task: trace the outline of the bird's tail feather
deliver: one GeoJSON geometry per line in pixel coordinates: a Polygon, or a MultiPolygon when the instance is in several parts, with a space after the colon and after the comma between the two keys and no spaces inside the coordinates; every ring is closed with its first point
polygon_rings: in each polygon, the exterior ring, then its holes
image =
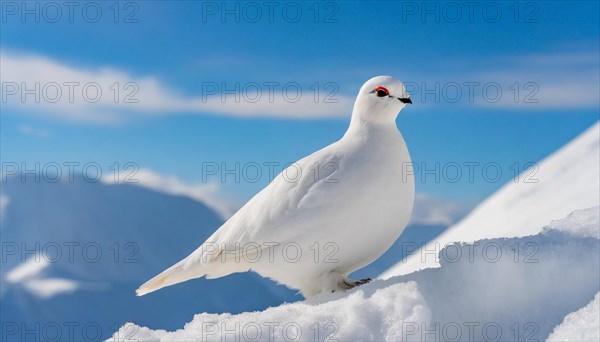
{"type": "Polygon", "coordinates": [[[189,280],[206,276],[209,279],[217,278],[231,274],[231,273],[244,272],[249,270],[249,264],[238,256],[237,258],[233,257],[222,259],[218,258],[221,256],[222,250],[220,250],[208,260],[203,262],[204,257],[198,257],[204,249],[200,248],[186,258],[180,261],[140,286],[136,291],[137,296],[142,296],[160,289],[169,286],[189,280]]]}
{"type": "Polygon", "coordinates": [[[184,259],[151,279],[139,287],[136,291],[136,296],[142,296],[160,289],[169,286],[192,279],[201,277],[205,275],[205,273],[199,272],[198,268],[190,267],[184,267],[185,263],[188,259],[184,259]]]}

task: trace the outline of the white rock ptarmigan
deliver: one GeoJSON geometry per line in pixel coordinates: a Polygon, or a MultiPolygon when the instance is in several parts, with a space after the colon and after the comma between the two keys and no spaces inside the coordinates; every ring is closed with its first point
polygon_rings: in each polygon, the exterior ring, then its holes
{"type": "Polygon", "coordinates": [[[381,256],[398,238],[409,221],[414,201],[414,181],[410,167],[411,159],[405,142],[394,120],[407,103],[412,103],[403,83],[389,76],[377,76],[363,84],[357,96],[348,130],[340,140],[300,160],[284,170],[270,184],[251,199],[190,255],[142,285],[136,292],[140,296],[174,284],[199,277],[216,278],[233,273],[251,270],[301,292],[306,299],[322,292],[345,290],[370,281],[366,279],[354,281],[347,278],[350,273],[369,264],[381,256]]]}

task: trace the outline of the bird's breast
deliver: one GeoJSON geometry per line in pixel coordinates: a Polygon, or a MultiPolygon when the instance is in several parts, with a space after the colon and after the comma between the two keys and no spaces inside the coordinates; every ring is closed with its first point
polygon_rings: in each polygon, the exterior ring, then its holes
{"type": "Polygon", "coordinates": [[[363,215],[373,216],[369,219],[397,222],[401,224],[406,222],[412,210],[415,192],[414,185],[413,167],[408,149],[402,137],[398,135],[382,139],[366,142],[357,147],[354,154],[341,158],[340,170],[337,184],[342,193],[341,195],[345,201],[355,202],[355,205],[349,205],[350,210],[360,210],[363,215]]]}

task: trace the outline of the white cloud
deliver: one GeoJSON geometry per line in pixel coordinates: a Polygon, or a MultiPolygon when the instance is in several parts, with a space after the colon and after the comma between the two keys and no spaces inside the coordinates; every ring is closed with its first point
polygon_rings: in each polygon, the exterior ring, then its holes
{"type": "MultiPolygon", "coordinates": [[[[553,109],[574,109],[597,108],[600,102],[600,82],[598,61],[600,57],[599,53],[559,53],[555,54],[538,54],[514,57],[507,60],[507,65],[477,74],[474,78],[479,79],[486,83],[495,82],[501,86],[503,94],[497,102],[481,99],[475,103],[481,106],[511,109],[539,111],[553,109]]],[[[494,89],[490,89],[490,99],[495,98],[494,89]]]]}
{"type": "Polygon", "coordinates": [[[42,128],[37,128],[27,125],[20,125],[18,128],[19,132],[25,135],[27,135],[40,138],[49,138],[53,136],[52,132],[49,130],[42,128]]]}
{"type": "Polygon", "coordinates": [[[6,209],[10,201],[9,197],[3,194],[0,194],[0,221],[2,220],[6,212],[6,209]]]}
{"type": "MultiPolygon", "coordinates": [[[[269,97],[269,88],[260,87],[262,94],[254,101],[251,87],[247,88],[249,92],[241,92],[237,102],[234,95],[228,95],[223,102],[219,94],[204,97],[200,94],[188,96],[163,84],[154,76],[135,77],[125,71],[109,67],[89,67],[75,66],[40,55],[23,54],[1,51],[0,56],[0,69],[2,77],[2,103],[7,107],[28,112],[50,115],[64,119],[83,121],[111,123],[121,121],[125,116],[134,114],[151,115],[167,115],[187,113],[199,114],[206,113],[232,116],[253,117],[275,117],[301,119],[327,117],[349,117],[354,97],[336,95],[337,103],[323,103],[323,100],[315,101],[314,94],[306,89],[295,103],[289,102],[281,93],[282,89],[275,88],[274,96],[269,97]],[[29,94],[23,89],[32,90],[35,94],[29,94]]],[[[289,97],[296,95],[291,88],[289,97]]]]}
{"type": "Polygon", "coordinates": [[[38,297],[43,299],[47,299],[60,294],[71,293],[79,289],[79,283],[75,281],[67,279],[61,278],[47,278],[45,279],[33,279],[26,281],[23,285],[28,291],[38,297]]]}
{"type": "Polygon", "coordinates": [[[414,208],[411,218],[411,224],[436,225],[450,225],[456,222],[468,212],[468,208],[463,204],[452,201],[434,197],[423,193],[416,193],[414,208]]]}
{"type": "Polygon", "coordinates": [[[47,259],[40,254],[30,258],[23,263],[10,270],[6,275],[6,281],[10,284],[17,285],[21,285],[32,294],[43,299],[47,299],[62,293],[70,293],[76,291],[79,287],[79,283],[72,280],[61,278],[42,278],[42,273],[50,264],[47,259]]]}
{"type": "MultiPolygon", "coordinates": [[[[172,175],[162,175],[147,169],[140,169],[132,179],[139,181],[136,183],[128,183],[128,184],[141,186],[156,191],[172,195],[178,195],[187,197],[200,202],[216,211],[224,219],[229,218],[239,206],[225,199],[219,193],[219,185],[215,183],[187,183],[172,175]]],[[[107,184],[114,184],[114,180],[112,176],[106,176],[101,180],[107,184]]]]}
{"type": "Polygon", "coordinates": [[[596,52],[549,53],[524,55],[500,56],[495,58],[477,59],[462,59],[454,63],[449,67],[445,64],[446,73],[437,72],[417,75],[412,75],[412,79],[403,80],[415,104],[410,110],[418,112],[447,111],[456,106],[468,106],[472,110],[478,110],[483,113],[482,109],[514,110],[543,113],[552,110],[566,110],[597,109],[600,102],[600,67],[598,63],[600,55],[596,52]]]}
{"type": "Polygon", "coordinates": [[[39,276],[43,270],[47,268],[50,264],[46,259],[40,255],[37,255],[28,259],[28,260],[12,269],[8,272],[6,276],[6,280],[10,283],[16,283],[23,282],[29,279],[39,276]]]}
{"type": "MultiPolygon", "coordinates": [[[[254,103],[253,96],[242,91],[235,96],[229,93],[223,102],[220,93],[202,97],[202,91],[192,95],[185,95],[181,91],[167,85],[152,75],[134,76],[128,71],[105,66],[91,67],[71,64],[44,56],[2,50],[0,54],[0,72],[2,79],[2,103],[6,108],[23,112],[50,116],[68,120],[105,123],[114,123],[136,115],[157,115],[207,114],[246,117],[269,117],[299,119],[309,119],[329,117],[350,117],[354,97],[337,93],[334,97],[339,103],[325,103],[323,93],[316,102],[312,90],[305,88],[297,103],[288,102],[281,94],[281,87],[275,88],[275,96],[269,96],[269,87],[261,87],[262,94],[254,103]],[[35,83],[39,83],[38,102],[33,94],[29,94],[22,88],[35,89],[35,83]],[[100,89],[102,94],[94,104],[96,89],[100,89]],[[84,85],[88,85],[87,98],[83,96],[84,85]],[[56,95],[59,89],[62,94],[58,99],[56,95]]],[[[495,67],[485,70],[464,70],[461,74],[452,75],[441,88],[455,82],[460,84],[460,99],[479,107],[537,111],[552,109],[574,109],[597,108],[600,98],[598,53],[577,53],[535,54],[500,58],[493,61],[495,67]],[[483,86],[493,82],[499,84],[502,94],[498,101],[494,100],[495,88],[489,88],[487,98],[482,95],[483,86]],[[469,99],[471,90],[462,82],[480,82],[474,91],[474,101],[469,99]],[[520,89],[517,94],[513,88],[516,83],[520,89]]],[[[441,79],[437,77],[427,80],[427,75],[422,75],[415,83],[422,88],[412,97],[417,101],[414,110],[427,110],[433,103],[433,95],[424,95],[441,79]]],[[[450,104],[455,97],[453,87],[439,90],[439,96],[448,97],[439,103],[450,104]]],[[[290,89],[290,98],[295,92],[290,89]]]]}

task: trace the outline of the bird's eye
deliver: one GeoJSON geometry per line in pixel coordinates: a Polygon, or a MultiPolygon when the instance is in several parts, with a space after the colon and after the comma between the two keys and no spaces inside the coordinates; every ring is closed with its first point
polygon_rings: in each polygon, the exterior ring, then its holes
{"type": "Polygon", "coordinates": [[[377,97],[382,97],[389,96],[389,92],[385,87],[379,86],[372,91],[376,94],[377,97]]]}

